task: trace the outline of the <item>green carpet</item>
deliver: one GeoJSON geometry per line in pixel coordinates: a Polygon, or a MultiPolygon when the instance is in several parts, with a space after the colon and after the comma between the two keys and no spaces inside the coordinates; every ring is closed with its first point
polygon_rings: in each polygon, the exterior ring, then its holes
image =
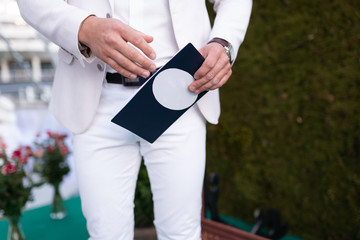
{"type": "MultiPolygon", "coordinates": [[[[81,211],[80,200],[79,196],[65,201],[65,206],[67,210],[67,216],[61,220],[54,220],[50,219],[50,206],[46,206],[30,210],[24,212],[20,221],[26,240],[86,240],[89,236],[86,229],[86,222],[81,211]]],[[[8,228],[8,224],[7,220],[2,220],[0,223],[0,240],[5,240],[7,235],[8,228]]]]}

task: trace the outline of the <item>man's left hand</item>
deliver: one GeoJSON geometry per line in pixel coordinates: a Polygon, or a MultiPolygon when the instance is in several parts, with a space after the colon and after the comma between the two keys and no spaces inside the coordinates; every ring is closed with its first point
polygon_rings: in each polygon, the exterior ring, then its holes
{"type": "Polygon", "coordinates": [[[199,51],[205,59],[204,63],[202,65],[194,75],[195,81],[189,85],[189,90],[194,93],[198,94],[203,91],[208,90],[213,90],[218,88],[225,84],[228,80],[232,73],[231,67],[228,56],[224,48],[220,43],[212,42],[203,47],[199,51]]]}

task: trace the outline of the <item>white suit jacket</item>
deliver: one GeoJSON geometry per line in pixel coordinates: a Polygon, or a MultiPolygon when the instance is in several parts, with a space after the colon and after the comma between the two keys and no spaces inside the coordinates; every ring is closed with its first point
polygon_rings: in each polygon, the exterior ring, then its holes
{"type": "MultiPolygon", "coordinates": [[[[97,58],[90,63],[84,60],[78,48],[78,32],[83,20],[91,14],[105,18],[113,15],[114,0],[18,0],[19,9],[24,20],[53,42],[59,46],[59,63],[56,70],[53,86],[52,97],[50,104],[50,109],[57,119],[66,127],[74,133],[82,133],[89,127],[94,117],[99,101],[105,73],[105,63],[97,58]]],[[[219,37],[225,39],[232,44],[236,53],[244,38],[249,21],[252,4],[252,0],[212,0],[216,13],[216,19],[212,29],[209,20],[205,0],[169,0],[170,12],[177,44],[180,49],[190,42],[198,49],[202,48],[212,37],[219,37]]],[[[215,90],[209,92],[197,103],[201,112],[210,123],[217,124],[220,113],[219,91],[215,90]]]]}

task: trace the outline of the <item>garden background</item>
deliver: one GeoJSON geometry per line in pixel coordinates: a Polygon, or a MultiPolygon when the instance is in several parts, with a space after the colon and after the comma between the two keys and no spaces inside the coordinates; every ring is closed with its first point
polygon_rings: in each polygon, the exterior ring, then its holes
{"type": "Polygon", "coordinates": [[[234,66],[232,79],[221,89],[222,113],[219,126],[208,125],[208,140],[207,173],[218,172],[220,180],[219,212],[249,221],[254,222],[253,212],[255,208],[279,210],[283,220],[288,223],[290,233],[309,240],[328,239],[360,239],[360,60],[360,2],[353,0],[305,0],[301,1],[287,0],[272,1],[264,0],[253,1],[253,10],[247,34],[234,66]]]}

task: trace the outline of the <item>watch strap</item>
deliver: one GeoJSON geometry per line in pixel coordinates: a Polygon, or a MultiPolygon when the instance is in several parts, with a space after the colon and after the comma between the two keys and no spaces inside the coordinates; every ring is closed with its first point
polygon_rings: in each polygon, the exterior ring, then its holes
{"type": "Polygon", "coordinates": [[[229,46],[229,42],[226,41],[226,40],[219,38],[215,38],[211,39],[208,43],[210,43],[215,42],[220,44],[224,47],[228,47],[229,46]]]}

